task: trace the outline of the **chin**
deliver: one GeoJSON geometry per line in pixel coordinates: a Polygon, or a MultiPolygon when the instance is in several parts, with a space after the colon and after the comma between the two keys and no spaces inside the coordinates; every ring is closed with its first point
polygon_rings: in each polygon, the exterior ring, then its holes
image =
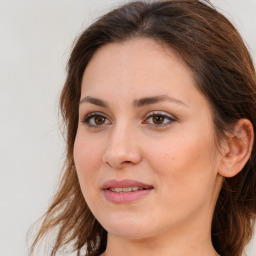
{"type": "Polygon", "coordinates": [[[133,216],[126,216],[122,216],[118,215],[120,216],[111,216],[111,217],[107,219],[105,218],[100,221],[99,221],[104,228],[108,233],[112,235],[129,239],[142,239],[148,237],[152,232],[151,227],[152,229],[152,225],[145,220],[141,218],[133,216]]]}
{"type": "Polygon", "coordinates": [[[126,227],[126,229],[122,229],[113,227],[112,229],[107,230],[108,234],[121,238],[123,238],[131,240],[139,240],[146,239],[150,237],[149,231],[145,229],[143,231],[141,227],[139,229],[137,228],[133,229],[135,228],[126,227]]]}

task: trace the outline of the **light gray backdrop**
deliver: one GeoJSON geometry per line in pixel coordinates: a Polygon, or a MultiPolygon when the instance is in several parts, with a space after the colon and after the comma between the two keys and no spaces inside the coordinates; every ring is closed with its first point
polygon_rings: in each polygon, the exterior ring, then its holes
{"type": "MultiPolygon", "coordinates": [[[[43,0],[0,0],[0,137],[0,256],[26,256],[26,233],[31,224],[39,218],[47,207],[51,195],[57,180],[57,175],[62,165],[63,160],[64,144],[59,131],[58,104],[59,93],[65,77],[65,64],[70,52],[72,43],[76,35],[95,18],[119,3],[115,0],[43,0]]],[[[256,56],[256,0],[215,0],[211,1],[222,10],[237,26],[244,38],[255,60],[256,56]]],[[[256,239],[254,238],[247,250],[249,256],[256,256],[256,239]]]]}

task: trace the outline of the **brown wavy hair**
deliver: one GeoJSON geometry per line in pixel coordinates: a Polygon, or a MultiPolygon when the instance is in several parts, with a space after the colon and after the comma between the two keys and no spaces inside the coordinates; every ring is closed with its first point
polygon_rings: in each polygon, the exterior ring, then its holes
{"type": "MultiPolygon", "coordinates": [[[[92,214],[83,197],[79,184],[73,158],[73,149],[78,123],[78,111],[81,88],[81,81],[85,68],[95,52],[102,46],[112,42],[120,42],[139,37],[149,38],[164,44],[177,51],[192,71],[198,88],[209,101],[212,107],[216,134],[218,139],[223,138],[224,131],[227,125],[235,122],[242,118],[250,119],[256,131],[256,80],[255,69],[249,53],[239,33],[231,23],[211,5],[207,1],[169,0],[165,1],[134,1],[126,4],[102,16],[81,34],[77,39],[69,60],[67,70],[67,77],[60,99],[60,107],[66,127],[66,156],[65,169],[57,191],[48,210],[44,216],[43,222],[31,248],[31,253],[42,238],[51,231],[58,230],[50,255],[55,256],[60,249],[70,246],[78,255],[97,256],[105,251],[107,240],[107,233],[92,214]]],[[[250,159],[239,174],[234,177],[225,179],[216,204],[212,222],[212,238],[213,246],[220,255],[231,256],[241,256],[244,248],[251,238],[256,215],[256,149],[254,143],[250,159]]]]}

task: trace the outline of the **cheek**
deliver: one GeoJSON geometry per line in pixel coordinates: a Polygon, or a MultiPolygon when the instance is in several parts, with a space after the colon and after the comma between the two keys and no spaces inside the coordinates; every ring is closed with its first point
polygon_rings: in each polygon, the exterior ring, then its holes
{"type": "Polygon", "coordinates": [[[210,134],[206,134],[209,136],[203,136],[204,139],[196,133],[194,137],[192,133],[184,133],[181,135],[176,134],[176,135],[161,141],[155,141],[155,144],[151,145],[154,151],[148,158],[152,169],[156,171],[161,178],[161,188],[163,188],[163,193],[167,193],[167,191],[175,191],[176,196],[178,193],[180,197],[184,197],[188,196],[188,191],[190,191],[189,193],[207,189],[207,186],[212,186],[214,181],[214,177],[216,173],[213,157],[215,150],[214,141],[210,134]]]}
{"type": "Polygon", "coordinates": [[[215,168],[212,162],[212,147],[209,146],[209,142],[205,140],[198,141],[197,139],[188,136],[184,136],[179,138],[173,139],[172,143],[164,144],[159,153],[155,155],[155,158],[151,158],[151,163],[154,170],[158,172],[158,177],[160,177],[158,185],[160,198],[161,198],[159,205],[164,206],[165,211],[168,217],[171,212],[173,219],[179,219],[184,220],[189,216],[193,216],[198,213],[203,209],[211,209],[214,202],[215,174],[215,168]]]}
{"type": "Polygon", "coordinates": [[[99,170],[101,163],[101,158],[102,160],[101,154],[102,150],[100,145],[102,144],[98,143],[94,142],[96,141],[90,142],[90,138],[86,138],[82,136],[78,133],[74,144],[74,153],[73,151],[74,160],[82,192],[83,192],[84,196],[92,192],[90,192],[92,185],[98,184],[97,183],[97,177],[98,173],[97,170],[99,170]]]}

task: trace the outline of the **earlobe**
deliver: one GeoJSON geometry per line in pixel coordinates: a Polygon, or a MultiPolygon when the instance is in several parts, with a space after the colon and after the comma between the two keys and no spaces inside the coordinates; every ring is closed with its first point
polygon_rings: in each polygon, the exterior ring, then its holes
{"type": "Polygon", "coordinates": [[[232,177],[239,173],[243,168],[249,159],[251,154],[254,138],[254,132],[252,123],[247,119],[240,119],[233,127],[231,131],[228,135],[228,137],[225,143],[221,163],[219,170],[219,174],[225,177],[232,177]]]}

